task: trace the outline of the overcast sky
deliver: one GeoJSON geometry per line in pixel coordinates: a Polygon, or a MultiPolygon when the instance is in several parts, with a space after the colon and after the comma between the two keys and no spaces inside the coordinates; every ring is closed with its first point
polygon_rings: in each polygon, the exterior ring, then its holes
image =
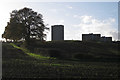
{"type": "MultiPolygon", "coordinates": [[[[81,40],[82,38],[82,34],[88,34],[90,33],[101,34],[102,36],[111,37],[109,36],[113,37],[113,40],[117,40],[118,38],[118,2],[3,2],[5,3],[0,3],[0,8],[1,12],[0,19],[0,36],[4,31],[5,25],[6,27],[8,20],[9,22],[10,14],[12,11],[13,10],[17,9],[17,10],[21,9],[25,7],[32,8],[34,12],[35,11],[43,15],[43,17],[45,24],[50,24],[46,27],[52,28],[51,27],[51,25],[57,25],[61,24],[64,25],[64,36],[65,40],[81,40]]],[[[50,28],[50,31],[47,31],[47,39],[48,41],[51,40],[51,30],[50,28]]],[[[1,36],[0,39],[2,39],[1,36]]]]}

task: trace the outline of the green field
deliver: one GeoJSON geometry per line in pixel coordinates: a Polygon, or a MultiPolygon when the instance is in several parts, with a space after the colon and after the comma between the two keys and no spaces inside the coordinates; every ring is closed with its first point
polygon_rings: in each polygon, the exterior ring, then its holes
{"type": "Polygon", "coordinates": [[[21,47],[20,48],[21,44],[17,43],[3,43],[2,46],[3,51],[2,54],[2,77],[5,78],[108,78],[112,79],[113,78],[118,79],[119,77],[120,70],[119,66],[120,64],[118,60],[120,55],[118,49],[118,45],[117,45],[114,43],[104,44],[106,43],[90,43],[66,41],[67,42],[51,42],[37,43],[31,44],[28,48],[28,49],[21,47]]]}

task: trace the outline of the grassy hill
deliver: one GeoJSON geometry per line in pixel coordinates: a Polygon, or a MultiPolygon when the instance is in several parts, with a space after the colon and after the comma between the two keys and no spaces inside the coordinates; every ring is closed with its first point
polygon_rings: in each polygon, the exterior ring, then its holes
{"type": "Polygon", "coordinates": [[[57,78],[91,78],[89,79],[96,78],[102,78],[106,79],[110,78],[111,79],[113,78],[117,80],[119,77],[119,68],[118,66],[120,65],[118,61],[116,60],[107,61],[107,62],[101,60],[102,58],[100,57],[104,57],[104,59],[111,59],[113,55],[114,58],[118,58],[119,54],[119,52],[117,52],[118,44],[114,43],[113,44],[109,43],[110,44],[102,43],[94,43],[78,42],[66,41],[64,42],[46,42],[42,43],[38,42],[34,42],[26,49],[22,47],[22,48],[19,46],[24,46],[19,43],[12,44],[8,43],[3,43],[2,48],[3,53],[2,54],[2,75],[3,79],[6,78],[48,78],[52,79],[57,78]],[[91,57],[90,59],[87,59],[91,56],[93,60],[90,61],[91,57]],[[75,56],[79,54],[81,55],[78,57],[75,56]],[[96,61],[96,59],[100,59],[100,61],[96,61]],[[85,55],[81,57],[82,54],[86,54],[85,55]],[[57,58],[52,58],[52,57],[56,57],[57,58]],[[97,50],[98,52],[95,51],[97,50]]]}
{"type": "Polygon", "coordinates": [[[93,61],[98,60],[115,60],[117,61],[119,57],[120,59],[120,50],[118,48],[119,44],[117,43],[105,43],[89,42],[73,41],[55,41],[53,42],[46,42],[42,43],[38,42],[33,42],[33,45],[32,43],[30,47],[29,45],[29,48],[31,51],[36,53],[39,54],[46,56],[55,57],[63,59],[79,59],[84,60],[82,59],[87,60],[95,60],[93,61]]]}

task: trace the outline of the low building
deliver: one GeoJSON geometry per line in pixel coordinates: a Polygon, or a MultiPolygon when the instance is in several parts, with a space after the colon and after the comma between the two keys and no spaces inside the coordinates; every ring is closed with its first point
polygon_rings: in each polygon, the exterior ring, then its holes
{"type": "Polygon", "coordinates": [[[100,41],[101,34],[96,34],[91,33],[87,34],[82,34],[82,41],[100,41]]]}
{"type": "Polygon", "coordinates": [[[101,41],[104,42],[112,42],[112,37],[107,37],[103,36],[102,38],[101,36],[101,41]]]}
{"type": "Polygon", "coordinates": [[[52,28],[51,31],[52,41],[60,41],[64,40],[64,25],[54,25],[50,27],[52,28]]]}
{"type": "Polygon", "coordinates": [[[94,41],[107,42],[112,42],[112,37],[108,37],[102,36],[101,38],[101,34],[96,34],[91,33],[87,34],[82,34],[82,41],[94,41]]]}

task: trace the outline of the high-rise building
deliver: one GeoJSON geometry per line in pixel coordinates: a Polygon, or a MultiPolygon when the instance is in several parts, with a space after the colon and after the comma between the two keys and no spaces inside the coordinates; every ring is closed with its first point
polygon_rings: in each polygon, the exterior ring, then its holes
{"type": "Polygon", "coordinates": [[[64,40],[64,25],[55,25],[51,26],[51,33],[52,39],[51,37],[52,41],[59,41],[64,40]]]}

